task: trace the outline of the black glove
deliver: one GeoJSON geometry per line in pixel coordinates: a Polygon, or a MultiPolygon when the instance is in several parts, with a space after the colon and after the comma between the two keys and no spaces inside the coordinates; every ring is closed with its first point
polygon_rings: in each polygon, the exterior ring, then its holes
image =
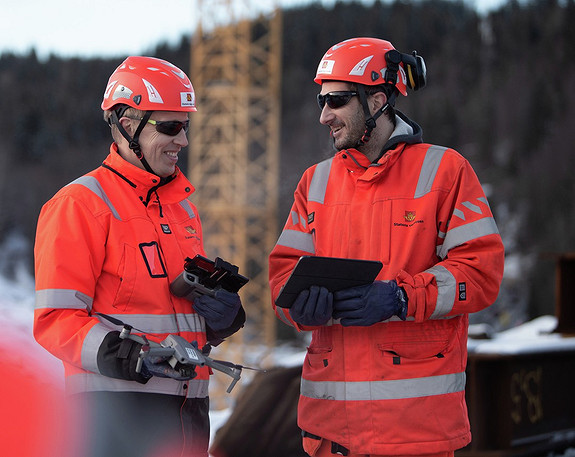
{"type": "Polygon", "coordinates": [[[333,317],[340,320],[341,326],[369,326],[390,318],[395,315],[405,321],[407,312],[407,297],[404,290],[397,285],[396,281],[374,281],[372,284],[345,289],[334,293],[334,310],[333,317]]]}
{"type": "Polygon", "coordinates": [[[142,375],[149,377],[154,376],[166,378],[172,378],[181,381],[189,380],[195,378],[197,374],[193,365],[185,365],[184,370],[175,370],[167,361],[169,357],[159,356],[149,356],[144,358],[141,370],[142,375]]]}
{"type": "Polygon", "coordinates": [[[326,324],[332,316],[333,306],[333,294],[327,288],[318,286],[311,286],[308,290],[304,290],[300,292],[289,311],[291,317],[296,323],[307,326],[318,326],[326,324]]]}
{"type": "Polygon", "coordinates": [[[196,298],[193,303],[193,307],[196,312],[205,319],[206,323],[212,330],[217,331],[229,328],[232,325],[241,306],[241,300],[238,294],[227,291],[224,289],[220,289],[215,292],[214,298],[208,295],[202,295],[196,298]]]}
{"type": "Polygon", "coordinates": [[[131,380],[144,384],[149,380],[151,376],[136,372],[136,369],[142,344],[136,342],[130,339],[120,339],[120,331],[112,331],[107,334],[98,349],[97,360],[98,369],[102,375],[118,379],[131,380]]]}

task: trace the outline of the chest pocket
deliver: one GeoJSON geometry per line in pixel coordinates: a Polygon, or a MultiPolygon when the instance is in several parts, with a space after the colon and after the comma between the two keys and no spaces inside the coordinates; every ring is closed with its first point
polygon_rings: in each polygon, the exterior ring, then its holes
{"type": "Polygon", "coordinates": [[[141,243],[139,247],[149,274],[153,278],[157,278],[166,277],[167,275],[166,269],[160,253],[159,247],[157,242],[154,241],[149,243],[141,243]]]}

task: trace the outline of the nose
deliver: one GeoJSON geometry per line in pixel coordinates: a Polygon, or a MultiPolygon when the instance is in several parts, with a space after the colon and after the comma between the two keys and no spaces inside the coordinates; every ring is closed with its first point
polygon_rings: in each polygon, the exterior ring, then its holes
{"type": "Polygon", "coordinates": [[[183,128],[174,138],[173,142],[178,145],[182,147],[185,147],[189,144],[187,134],[183,128]]]}
{"type": "Polygon", "coordinates": [[[333,120],[335,117],[332,110],[331,110],[327,104],[325,104],[321,111],[319,120],[321,124],[325,125],[329,125],[333,120]]]}

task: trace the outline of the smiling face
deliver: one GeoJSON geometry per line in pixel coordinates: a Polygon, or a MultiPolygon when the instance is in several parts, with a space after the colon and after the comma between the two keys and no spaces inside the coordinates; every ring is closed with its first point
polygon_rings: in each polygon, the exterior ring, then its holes
{"type": "MultiPolygon", "coordinates": [[[[180,150],[188,145],[187,133],[184,128],[180,132],[173,136],[158,132],[155,125],[147,123],[141,132],[138,141],[144,156],[154,173],[161,177],[166,177],[170,176],[174,173],[180,150]]],[[[188,112],[154,111],[151,116],[150,120],[159,122],[172,121],[187,122],[188,118],[188,112]]],[[[121,120],[122,124],[132,137],[141,121],[123,117],[121,120]]],[[[131,150],[122,147],[123,151],[122,155],[127,161],[143,169],[143,164],[131,150]]]]}
{"type": "MultiPolygon", "coordinates": [[[[353,96],[348,103],[338,108],[330,108],[326,103],[321,112],[320,119],[320,123],[330,127],[335,149],[339,150],[357,147],[358,142],[361,138],[365,130],[365,118],[358,96],[353,96]]],[[[323,95],[333,92],[346,91],[351,91],[351,86],[349,83],[336,81],[327,81],[322,84],[321,93],[323,95]]]]}

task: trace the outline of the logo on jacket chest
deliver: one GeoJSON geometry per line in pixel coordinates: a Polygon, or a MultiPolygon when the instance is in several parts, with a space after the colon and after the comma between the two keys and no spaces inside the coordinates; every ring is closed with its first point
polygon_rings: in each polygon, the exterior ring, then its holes
{"type": "Polygon", "coordinates": [[[199,239],[199,237],[197,233],[197,231],[193,226],[189,225],[184,227],[185,230],[189,235],[186,236],[186,239],[192,239],[190,238],[199,239]]]}
{"type": "Polygon", "coordinates": [[[415,210],[406,210],[401,221],[402,222],[394,222],[393,226],[397,226],[410,227],[416,224],[420,224],[424,222],[423,219],[417,219],[417,214],[415,210]]]}

